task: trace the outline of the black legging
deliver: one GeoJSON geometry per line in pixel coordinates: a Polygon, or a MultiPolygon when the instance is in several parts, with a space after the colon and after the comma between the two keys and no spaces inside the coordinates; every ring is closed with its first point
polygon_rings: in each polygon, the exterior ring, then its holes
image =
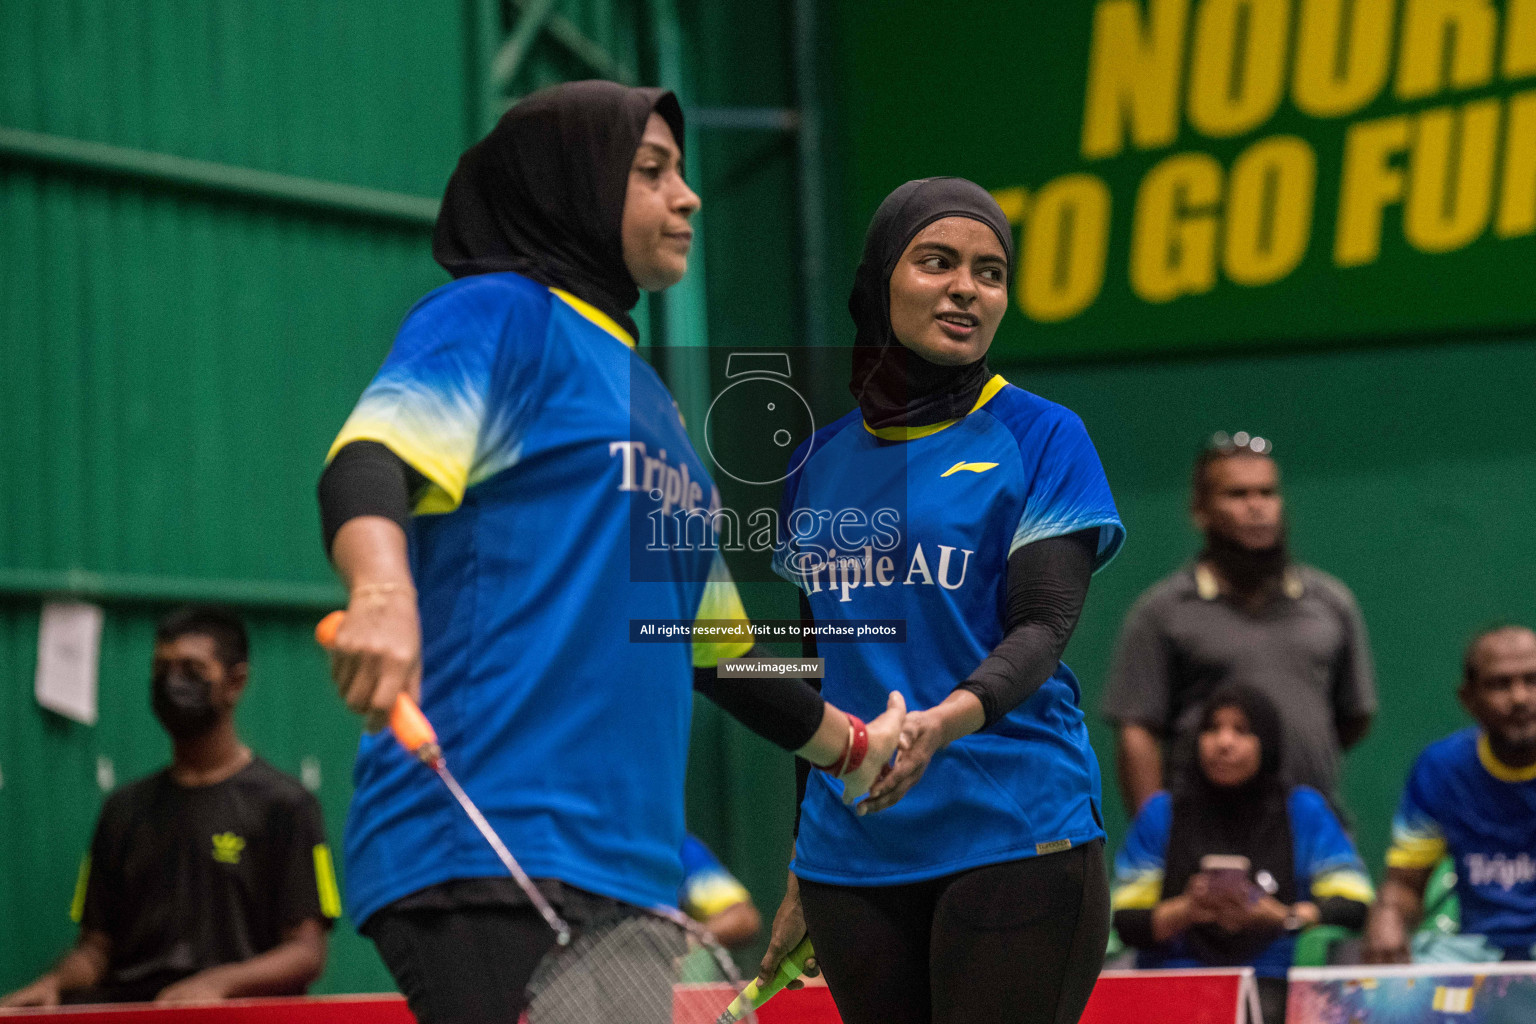
{"type": "Polygon", "coordinates": [[[800,881],[800,893],[808,930],[832,995],[845,1024],[1077,1024],[1101,969],[1109,929],[1110,907],[1102,840],[1069,851],[987,866],[927,881],[896,886],[858,887],[800,881]]]}

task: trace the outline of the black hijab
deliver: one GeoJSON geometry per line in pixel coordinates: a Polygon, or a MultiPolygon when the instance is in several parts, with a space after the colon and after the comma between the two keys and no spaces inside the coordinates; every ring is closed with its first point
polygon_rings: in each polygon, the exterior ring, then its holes
{"type": "Polygon", "coordinates": [[[433,258],[455,278],[511,270],[546,285],[564,289],[604,311],[634,337],[637,328],[629,314],[640,295],[623,259],[621,228],[630,168],[652,111],[667,120],[680,151],[685,137],[682,111],[673,93],[657,88],[632,88],[604,80],[566,83],[538,91],[510,109],[486,137],[463,154],[447,186],[433,235],[433,258]]]}
{"type": "MultiPolygon", "coordinates": [[[[1239,682],[1220,686],[1206,702],[1199,729],[1206,732],[1219,709],[1235,708],[1242,712],[1261,746],[1261,764],[1255,775],[1241,786],[1221,788],[1210,781],[1202,770],[1197,751],[1173,789],[1173,813],[1165,864],[1163,895],[1170,898],[1183,892],[1190,878],[1200,870],[1200,859],[1208,854],[1243,855],[1251,862],[1251,881],[1264,871],[1273,879],[1275,898],[1288,905],[1297,901],[1291,826],[1288,811],[1288,789],[1281,778],[1282,730],[1279,714],[1271,700],[1257,689],[1239,682]]],[[[1275,933],[1227,933],[1214,924],[1194,926],[1185,933],[1186,942],[1199,959],[1212,965],[1244,963],[1275,938],[1275,933]]]]}
{"type": "Polygon", "coordinates": [[[904,251],[919,231],[939,219],[956,216],[971,218],[989,226],[998,237],[1008,261],[1009,279],[1013,268],[1012,226],[989,192],[965,178],[937,177],[905,182],[881,203],[868,229],[862,258],[848,304],[856,329],[851,389],[870,427],[921,426],[959,418],[969,412],[992,374],[984,358],[968,365],[948,366],[932,363],[899,343],[890,325],[890,277],[904,251]]]}

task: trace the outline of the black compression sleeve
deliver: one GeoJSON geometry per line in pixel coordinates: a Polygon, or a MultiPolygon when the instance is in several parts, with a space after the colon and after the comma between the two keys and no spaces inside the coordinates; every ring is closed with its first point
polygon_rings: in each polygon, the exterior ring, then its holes
{"type": "MultiPolygon", "coordinates": [[[[694,668],[694,688],[754,732],[784,749],[792,751],[804,746],[815,734],[822,720],[824,704],[818,688],[798,676],[733,680],[720,680],[716,667],[694,668]]],[[[766,653],[753,648],[744,657],[766,657],[766,653]]]]}
{"type": "Polygon", "coordinates": [[[1065,536],[1048,538],[1021,546],[1008,559],[1005,635],[991,653],[957,689],[970,690],[980,699],[985,715],[985,729],[1027,699],[1053,674],[1083,608],[1096,557],[1099,530],[1095,528],[1065,536]]]}
{"type": "Polygon", "coordinates": [[[406,529],[411,515],[413,497],[427,482],[426,478],[382,443],[371,441],[354,441],[341,448],[327,466],[319,481],[318,492],[324,545],[328,556],[336,534],[348,520],[365,515],[375,515],[390,519],[406,529]]]}
{"type": "MultiPolygon", "coordinates": [[[[815,635],[812,629],[814,622],[807,596],[802,591],[798,594],[802,632],[802,658],[813,659],[819,656],[815,635]]],[[[805,796],[809,778],[813,767],[806,759],[798,757],[795,760],[796,774],[796,795],[792,835],[798,836],[801,809],[805,796]]],[[[819,692],[821,688],[821,680],[807,680],[807,683],[815,687],[819,692]]]]}
{"type": "Polygon", "coordinates": [[[1327,897],[1317,902],[1320,918],[1319,923],[1323,925],[1337,925],[1353,931],[1361,931],[1364,927],[1369,909],[1365,903],[1342,897],[1327,897]]]}

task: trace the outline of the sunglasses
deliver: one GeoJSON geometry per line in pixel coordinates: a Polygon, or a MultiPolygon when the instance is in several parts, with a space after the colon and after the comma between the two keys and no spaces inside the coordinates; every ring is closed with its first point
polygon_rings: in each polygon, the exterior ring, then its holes
{"type": "Polygon", "coordinates": [[[1218,431],[1211,436],[1207,446],[1207,452],[1226,455],[1244,451],[1259,455],[1272,455],[1273,443],[1267,439],[1241,430],[1232,435],[1224,431],[1218,431]]]}

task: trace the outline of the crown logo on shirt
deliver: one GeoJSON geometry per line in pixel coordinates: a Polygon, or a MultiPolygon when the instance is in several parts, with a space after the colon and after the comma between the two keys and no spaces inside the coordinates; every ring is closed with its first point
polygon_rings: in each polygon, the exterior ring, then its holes
{"type": "Polygon", "coordinates": [[[247,842],[241,837],[231,832],[226,832],[212,835],[213,859],[218,862],[230,864],[239,864],[241,854],[247,842]]]}
{"type": "Polygon", "coordinates": [[[981,474],[999,465],[994,462],[968,462],[960,461],[941,474],[941,478],[963,471],[970,471],[981,474]]]}

